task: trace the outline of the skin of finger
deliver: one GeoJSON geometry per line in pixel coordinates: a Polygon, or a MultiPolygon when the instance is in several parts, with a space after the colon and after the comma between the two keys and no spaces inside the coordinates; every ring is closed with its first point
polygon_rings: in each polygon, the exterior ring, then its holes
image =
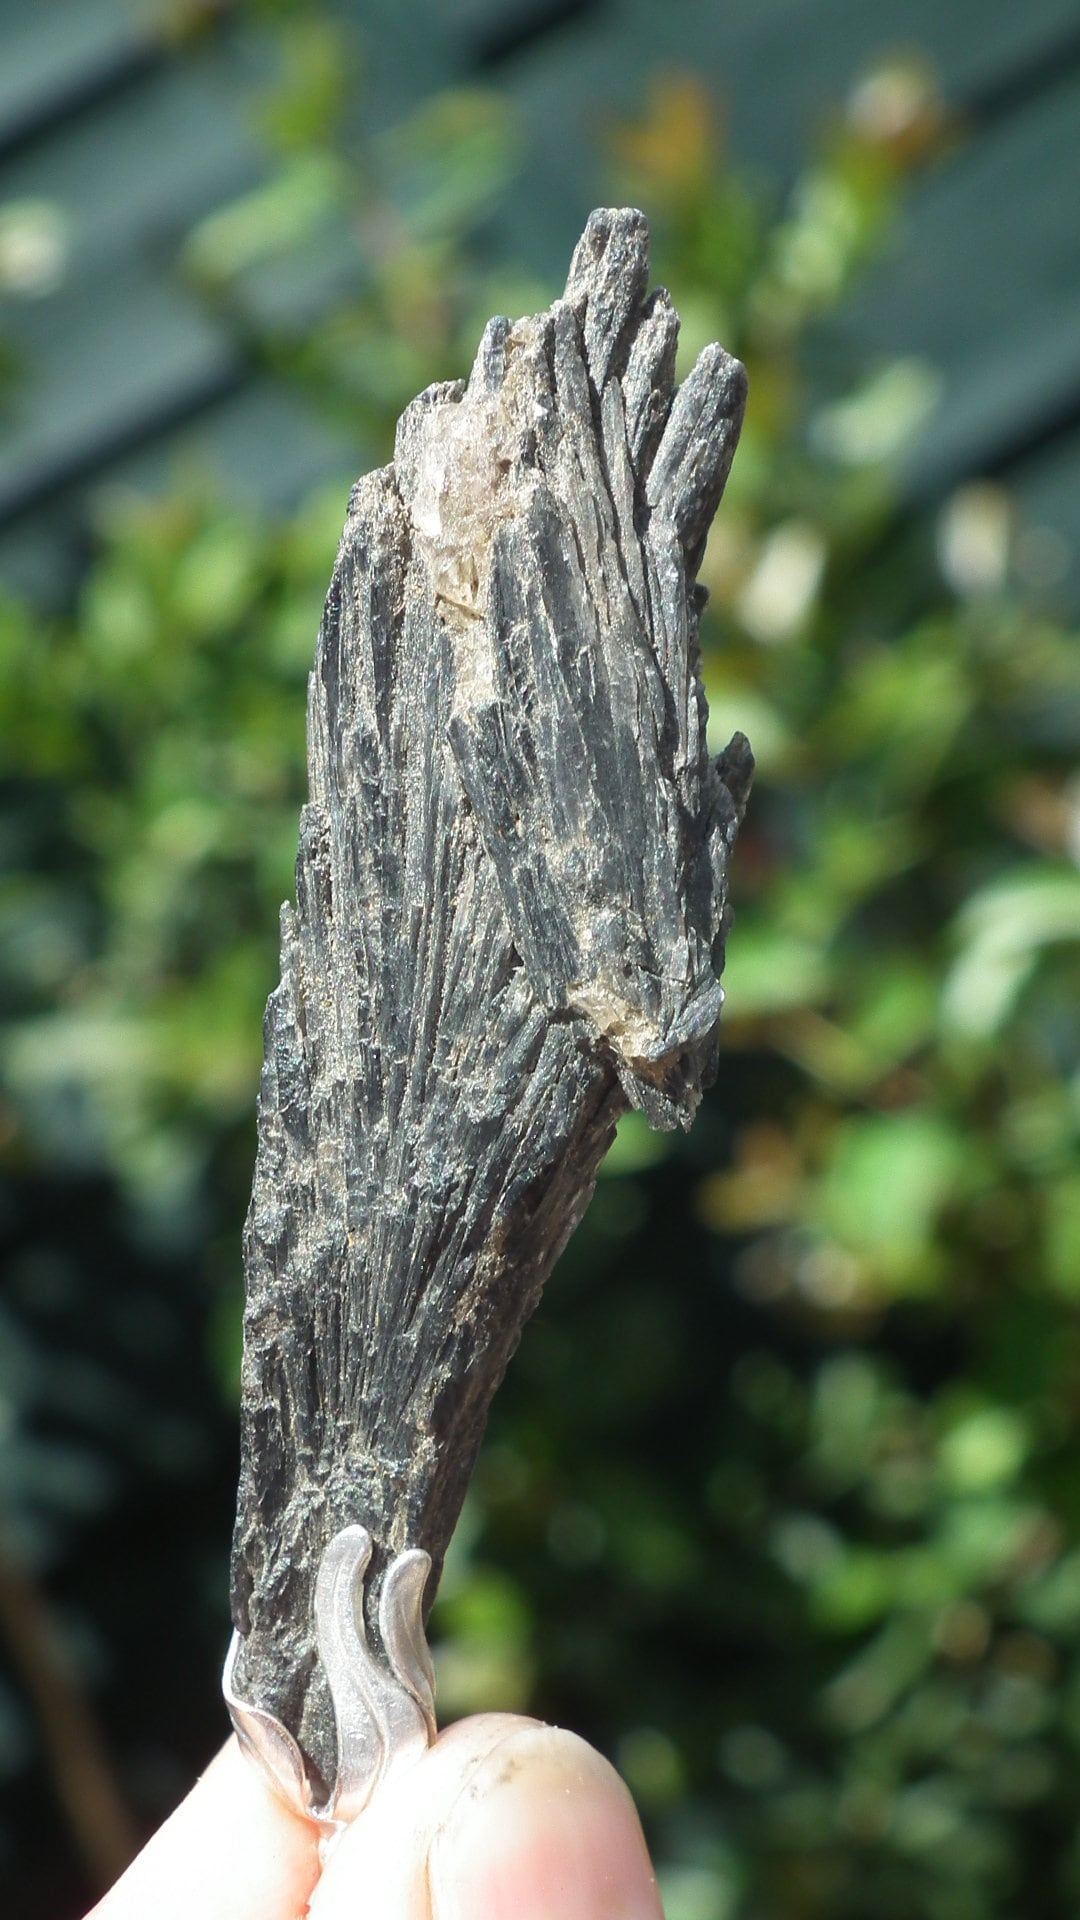
{"type": "Polygon", "coordinates": [[[231,1738],[184,1801],[140,1853],[111,1891],[94,1907],[86,1920],[300,1920],[319,1875],[318,1837],[314,1826],[292,1814],[268,1787],[231,1738]]]}
{"type": "Polygon", "coordinates": [[[428,1871],[435,1920],[576,1920],[664,1920],[658,1889],[637,1813],[628,1790],[608,1762],[576,1735],[556,1727],[522,1731],[498,1747],[471,1775],[433,1843],[428,1871]]]}
{"type": "Polygon", "coordinates": [[[484,1713],[451,1726],[416,1764],[390,1774],[367,1809],[357,1817],[332,1846],[310,1906],[311,1920],[429,1920],[428,1862],[432,1843],[468,1783],[494,1754],[517,1735],[540,1728],[540,1722],[513,1715],[484,1713]]]}
{"type": "Polygon", "coordinates": [[[513,1716],[479,1716],[450,1730],[418,1764],[387,1780],[376,1801],[337,1841],[311,1903],[311,1920],[539,1920],[573,1913],[585,1920],[663,1920],[660,1901],[637,1815],[627,1789],[607,1762],[576,1735],[513,1716]]]}

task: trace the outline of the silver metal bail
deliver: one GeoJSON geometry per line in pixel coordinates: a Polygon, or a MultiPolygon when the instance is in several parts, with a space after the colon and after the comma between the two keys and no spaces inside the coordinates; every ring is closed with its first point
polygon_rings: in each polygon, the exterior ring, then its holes
{"type": "Polygon", "coordinates": [[[397,1556],[385,1571],[379,1605],[379,1628],[388,1666],[375,1656],[368,1641],[364,1615],[364,1579],[374,1549],[370,1532],[355,1524],[336,1533],[324,1551],[317,1576],[314,1603],[315,1646],[331,1696],[336,1724],[337,1768],[330,1800],[316,1805],[300,1745],[273,1715],[240,1699],[234,1681],[243,1639],[234,1633],[223,1673],[223,1692],[241,1746],[292,1810],[314,1821],[330,1835],[343,1829],[362,1811],[389,1770],[418,1759],[435,1738],[434,1671],[423,1625],[423,1595],[432,1563],[428,1553],[412,1548],[397,1556]]]}

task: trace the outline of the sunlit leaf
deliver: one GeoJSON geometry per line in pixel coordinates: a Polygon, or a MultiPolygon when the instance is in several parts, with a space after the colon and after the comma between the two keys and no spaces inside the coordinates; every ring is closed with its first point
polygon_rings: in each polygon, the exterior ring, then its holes
{"type": "Polygon", "coordinates": [[[725,970],[725,990],[729,1022],[814,1003],[824,995],[829,980],[826,959],[820,948],[747,916],[740,920],[738,941],[732,940],[725,970]]]}
{"type": "Polygon", "coordinates": [[[341,215],[348,205],[349,177],[345,164],[330,152],[313,151],[289,160],[272,180],[206,217],[191,231],[185,247],[184,261],[193,275],[203,280],[227,282],[264,260],[272,259],[307,241],[315,230],[341,215]]]}
{"type": "Polygon", "coordinates": [[[1003,1028],[1045,949],[1062,944],[1074,946],[1080,941],[1080,871],[1034,866],[1028,870],[1011,873],[985,886],[967,903],[956,923],[955,933],[959,952],[944,986],[941,1011],[944,1028],[966,1038],[989,1039],[1003,1028]]]}
{"type": "Polygon", "coordinates": [[[941,1209],[962,1190],[969,1170],[965,1141],[955,1128],[935,1114],[915,1111],[896,1114],[872,1115],[850,1120],[841,1127],[810,1208],[824,1228],[847,1246],[873,1256],[885,1272],[915,1277],[919,1258],[930,1245],[941,1209]]]}

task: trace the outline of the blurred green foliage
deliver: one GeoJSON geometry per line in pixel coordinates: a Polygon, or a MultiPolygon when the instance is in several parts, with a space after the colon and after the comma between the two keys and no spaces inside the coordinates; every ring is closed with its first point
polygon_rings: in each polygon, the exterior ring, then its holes
{"type": "MultiPolygon", "coordinates": [[[[909,362],[853,368],[842,351],[843,302],[861,268],[894,233],[907,177],[950,137],[928,76],[909,64],[875,74],[838,116],[781,210],[752,194],[722,152],[715,109],[697,81],[670,75],[598,164],[595,197],[632,197],[651,213],[657,270],[683,310],[685,360],[716,336],[748,362],[752,395],[746,432],[703,570],[713,598],[702,636],[717,748],[736,725],[752,736],[760,771],[738,858],[721,1081],[688,1139],[656,1139],[632,1116],[500,1399],[435,1617],[444,1712],[506,1705],[571,1719],[616,1757],[646,1813],[672,1920],[969,1920],[1070,1911],[1080,1896],[1075,1780],[1080,1762],[1080,1059],[1079,660],[1076,635],[1016,591],[1010,557],[1023,532],[994,488],[963,488],[932,522],[904,507],[893,478],[900,452],[935,401],[934,371],[909,362]]],[[[43,1164],[108,1165],[127,1193],[133,1232],[165,1248],[199,1237],[223,1395],[233,1391],[238,1325],[238,1235],[250,1165],[262,1003],[274,977],[277,905],[289,890],[303,773],[304,681],[350,475],[281,522],[244,512],[189,475],[164,497],[102,496],[96,556],[69,617],[2,607],[0,708],[11,799],[3,815],[4,1142],[11,1176],[43,1164]]],[[[471,237],[514,162],[511,130],[497,98],[446,95],[379,143],[346,128],[342,30],[312,16],[285,20],[284,78],[263,112],[278,161],[264,188],[214,213],[189,237],[181,268],[275,368],[385,457],[396,412],[428,380],[463,371],[483,317],[551,297],[512,266],[484,267],[471,237]],[[318,296],[299,308],[272,273],[284,261],[318,296]]]]}

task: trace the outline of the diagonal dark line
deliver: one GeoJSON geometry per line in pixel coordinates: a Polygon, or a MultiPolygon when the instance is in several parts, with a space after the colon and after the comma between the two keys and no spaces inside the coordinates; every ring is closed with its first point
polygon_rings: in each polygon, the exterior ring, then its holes
{"type": "Polygon", "coordinates": [[[1003,432],[982,452],[969,453],[936,466],[929,472],[909,471],[904,490],[905,498],[917,509],[935,505],[956,486],[976,478],[998,480],[1011,484],[1017,481],[1025,468],[1060,445],[1067,445],[1080,430],[1080,383],[1071,390],[1055,393],[1044,409],[1021,420],[1012,431],[1003,432]]]}
{"type": "Polygon", "coordinates": [[[92,114],[142,85],[194,43],[217,29],[237,0],[204,0],[195,26],[185,40],[170,39],[164,31],[135,33],[123,44],[85,65],[41,94],[15,106],[0,123],[0,165],[14,159],[79,118],[92,114]]]}
{"type": "Polygon", "coordinates": [[[990,477],[999,478],[1025,466],[1077,432],[1080,427],[1080,383],[1073,390],[1055,395],[1053,407],[1027,421],[1013,434],[1000,441],[980,469],[990,477]]]}
{"type": "Polygon", "coordinates": [[[131,45],[75,75],[7,116],[0,128],[0,165],[16,158],[61,127],[117,99],[149,78],[164,63],[164,50],[158,43],[143,41],[131,45]]]}
{"type": "Polygon", "coordinates": [[[1035,47],[985,84],[959,96],[956,106],[971,130],[983,131],[1020,112],[1062,84],[1072,79],[1080,67],[1080,20],[1050,40],[1035,47]]]}
{"type": "Polygon", "coordinates": [[[56,459],[41,462],[34,470],[6,487],[0,482],[0,530],[7,529],[52,501],[58,493],[99,478],[108,467],[193,422],[239,392],[252,378],[251,364],[238,355],[230,357],[212,371],[176,390],[165,402],[131,416],[56,459]]]}
{"type": "Polygon", "coordinates": [[[473,36],[468,49],[469,64],[477,71],[491,71],[566,26],[604,11],[603,0],[534,0],[534,4],[527,6],[510,18],[500,18],[473,36]]]}

